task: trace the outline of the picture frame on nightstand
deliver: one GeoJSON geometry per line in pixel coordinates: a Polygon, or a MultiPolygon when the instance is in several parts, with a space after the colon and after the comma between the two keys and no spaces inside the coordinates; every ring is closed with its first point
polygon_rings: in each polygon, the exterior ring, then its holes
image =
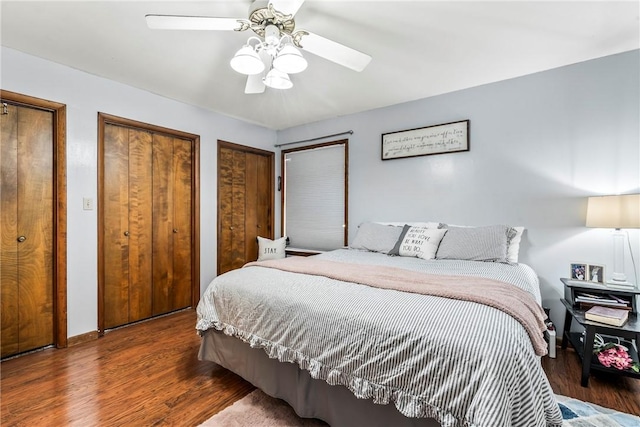
{"type": "Polygon", "coordinates": [[[603,265],[592,264],[588,264],[587,268],[588,274],[588,281],[601,284],[605,284],[604,279],[605,274],[603,265]]]}
{"type": "Polygon", "coordinates": [[[586,281],[588,272],[588,264],[584,263],[570,263],[570,279],[575,280],[586,281]]]}

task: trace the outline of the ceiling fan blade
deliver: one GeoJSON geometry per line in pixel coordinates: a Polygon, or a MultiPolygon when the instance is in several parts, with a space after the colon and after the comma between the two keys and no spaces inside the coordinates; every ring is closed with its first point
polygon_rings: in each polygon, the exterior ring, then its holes
{"type": "Polygon", "coordinates": [[[269,4],[272,4],[275,9],[280,12],[286,15],[295,15],[304,2],[304,0],[269,0],[269,4]]]}
{"type": "Polygon", "coordinates": [[[243,29],[245,20],[233,18],[206,17],[198,16],[159,15],[149,14],[145,16],[148,27],[152,29],[185,30],[238,30],[243,29]]]}
{"type": "Polygon", "coordinates": [[[305,31],[300,40],[300,47],[304,50],[351,69],[355,71],[360,72],[364,70],[371,60],[371,56],[318,35],[305,31]]]}
{"type": "Polygon", "coordinates": [[[262,81],[263,75],[261,72],[260,74],[250,75],[247,76],[247,80],[245,88],[245,94],[256,94],[263,93],[266,87],[262,81]]]}

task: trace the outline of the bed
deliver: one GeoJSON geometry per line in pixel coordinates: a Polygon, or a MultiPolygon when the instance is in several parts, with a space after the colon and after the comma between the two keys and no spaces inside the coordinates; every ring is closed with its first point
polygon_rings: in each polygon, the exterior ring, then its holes
{"type": "MultiPolygon", "coordinates": [[[[270,395],[285,400],[303,417],[319,418],[334,426],[559,426],[563,423],[557,404],[539,360],[545,349],[541,329],[521,318],[522,314],[512,307],[525,300],[532,312],[541,311],[539,287],[536,273],[526,265],[508,261],[508,238],[503,262],[490,262],[466,259],[458,254],[450,259],[446,255],[444,239],[435,244],[436,250],[426,256],[388,256],[412,230],[407,224],[399,235],[389,236],[381,247],[371,244],[333,251],[311,257],[257,262],[219,276],[208,286],[197,308],[198,318],[196,328],[202,337],[199,359],[212,361],[240,375],[270,395]],[[448,292],[471,293],[493,286],[504,288],[494,300],[513,298],[505,307],[496,308],[496,302],[480,303],[492,292],[483,290],[468,300],[448,292]],[[434,280],[435,294],[397,287],[420,280],[434,280]],[[366,282],[369,276],[374,280],[385,275],[386,281],[382,286],[366,282]],[[444,287],[445,296],[438,293],[444,287]]],[[[446,231],[453,244],[456,232],[446,231]]]]}

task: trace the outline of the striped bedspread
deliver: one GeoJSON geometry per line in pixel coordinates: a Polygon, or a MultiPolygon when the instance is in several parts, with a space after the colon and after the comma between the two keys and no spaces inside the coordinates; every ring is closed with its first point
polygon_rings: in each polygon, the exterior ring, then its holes
{"type": "MultiPolygon", "coordinates": [[[[252,267],[232,271],[216,278],[207,289],[198,306],[197,330],[217,329],[264,350],[272,358],[297,364],[316,378],[345,386],[358,397],[371,399],[380,404],[393,404],[406,417],[433,417],[444,426],[560,426],[562,422],[558,406],[527,333],[520,323],[502,311],[478,303],[370,287],[353,283],[260,267],[252,267]]],[[[432,274],[484,277],[509,283],[530,293],[540,303],[537,277],[529,266],[450,260],[427,261],[415,258],[395,257],[354,250],[339,250],[316,256],[327,260],[368,265],[384,265],[432,274]]]]}

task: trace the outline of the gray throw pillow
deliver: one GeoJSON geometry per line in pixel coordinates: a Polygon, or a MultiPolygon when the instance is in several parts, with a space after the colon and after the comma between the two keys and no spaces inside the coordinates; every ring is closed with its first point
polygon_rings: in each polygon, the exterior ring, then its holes
{"type": "Polygon", "coordinates": [[[436,259],[452,259],[495,262],[509,263],[507,255],[508,244],[517,232],[511,227],[503,225],[491,225],[493,226],[475,227],[446,227],[448,230],[441,242],[436,255],[436,259]]]}
{"type": "Polygon", "coordinates": [[[388,255],[397,256],[399,256],[399,253],[401,245],[405,237],[407,232],[411,227],[410,225],[406,224],[402,227],[402,230],[397,240],[397,241],[393,247],[388,253],[388,255]]]}
{"type": "Polygon", "coordinates": [[[350,244],[350,248],[357,249],[366,250],[374,252],[387,253],[394,247],[403,228],[399,226],[386,225],[369,222],[360,224],[353,242],[350,244]]]}

